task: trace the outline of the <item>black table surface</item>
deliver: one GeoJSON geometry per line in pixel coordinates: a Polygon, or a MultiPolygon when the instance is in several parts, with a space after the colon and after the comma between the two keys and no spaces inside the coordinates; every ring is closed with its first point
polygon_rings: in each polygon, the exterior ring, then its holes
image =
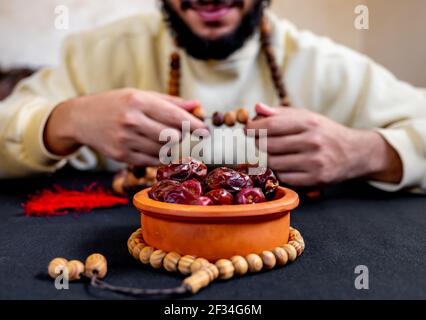
{"type": "MultiPolygon", "coordinates": [[[[426,299],[426,197],[406,194],[389,194],[378,191],[361,182],[352,182],[325,189],[325,199],[318,202],[303,202],[292,214],[292,225],[301,231],[306,240],[306,251],[296,262],[285,267],[224,282],[217,282],[188,299],[385,299],[426,299]],[[359,265],[366,265],[369,271],[369,290],[357,290],[355,286],[355,268],[359,265]]],[[[182,280],[181,276],[143,266],[129,255],[126,242],[130,234],[139,227],[139,215],[131,205],[117,208],[97,210],[86,214],[72,214],[60,217],[32,218],[24,216],[21,205],[29,195],[54,185],[77,189],[96,181],[105,185],[110,185],[111,175],[106,173],[86,173],[65,171],[49,177],[25,180],[0,181],[0,299],[124,299],[120,295],[94,290],[84,283],[70,283],[69,290],[57,290],[47,275],[47,264],[53,258],[59,256],[83,260],[93,252],[101,252],[108,258],[109,266],[108,282],[118,285],[147,288],[164,288],[177,286],[182,280]]]]}

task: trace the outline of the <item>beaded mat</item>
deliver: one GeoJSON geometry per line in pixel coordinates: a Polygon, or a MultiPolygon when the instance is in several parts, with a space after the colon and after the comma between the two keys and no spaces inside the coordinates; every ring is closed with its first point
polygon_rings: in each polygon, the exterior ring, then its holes
{"type": "Polygon", "coordinates": [[[226,280],[230,279],[236,276],[242,276],[248,273],[255,273],[264,270],[269,270],[295,261],[303,252],[305,248],[305,243],[303,238],[299,231],[290,226],[289,242],[269,251],[267,250],[259,254],[250,254],[245,257],[239,256],[235,256],[230,259],[221,259],[215,262],[214,264],[203,258],[189,255],[182,256],[175,252],[165,252],[154,248],[145,243],[142,234],[142,229],[139,229],[130,236],[127,243],[129,252],[133,257],[145,265],[150,265],[156,269],[163,268],[170,272],[178,272],[187,277],[183,282],[182,286],[194,294],[217,279],[226,280]]]}

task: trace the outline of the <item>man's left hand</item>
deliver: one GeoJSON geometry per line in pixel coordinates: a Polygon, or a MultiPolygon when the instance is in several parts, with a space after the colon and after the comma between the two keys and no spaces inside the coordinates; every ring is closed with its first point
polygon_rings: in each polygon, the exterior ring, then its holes
{"type": "Polygon", "coordinates": [[[379,133],[373,130],[359,130],[346,127],[321,115],[302,109],[281,107],[277,108],[271,108],[263,104],[257,104],[256,111],[263,118],[248,122],[247,129],[268,129],[268,142],[267,147],[269,167],[276,172],[281,182],[298,187],[316,186],[335,183],[358,177],[366,177],[380,181],[398,183],[402,178],[402,163],[397,153],[384,139],[379,133]]]}

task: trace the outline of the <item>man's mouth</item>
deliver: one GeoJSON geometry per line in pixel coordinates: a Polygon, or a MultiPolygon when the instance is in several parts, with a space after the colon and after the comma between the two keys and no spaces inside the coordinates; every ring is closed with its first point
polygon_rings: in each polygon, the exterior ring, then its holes
{"type": "Polygon", "coordinates": [[[226,16],[230,12],[232,8],[236,7],[240,7],[244,5],[244,2],[241,0],[221,0],[213,1],[193,0],[195,1],[187,0],[182,0],[182,10],[194,10],[200,17],[205,23],[213,23],[218,22],[226,16]]]}

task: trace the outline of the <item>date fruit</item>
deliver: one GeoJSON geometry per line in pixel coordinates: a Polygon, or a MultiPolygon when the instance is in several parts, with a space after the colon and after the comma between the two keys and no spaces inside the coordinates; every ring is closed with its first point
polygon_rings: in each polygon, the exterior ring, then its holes
{"type": "Polygon", "coordinates": [[[231,193],[224,189],[217,189],[211,191],[206,194],[206,197],[210,198],[214,204],[215,205],[232,205],[234,201],[234,197],[231,193]]]}
{"type": "Polygon", "coordinates": [[[170,188],[164,195],[164,202],[174,204],[180,204],[189,205],[194,202],[197,198],[196,196],[192,194],[192,193],[182,186],[181,185],[173,188],[170,188]]]}
{"type": "Polygon", "coordinates": [[[179,182],[170,180],[163,180],[153,185],[149,192],[149,197],[154,200],[164,202],[164,197],[167,192],[172,189],[178,187],[182,186],[179,182]]]}
{"type": "Polygon", "coordinates": [[[192,205],[203,206],[207,206],[214,205],[213,201],[208,197],[199,197],[199,198],[195,200],[190,203],[192,205]]]}
{"type": "Polygon", "coordinates": [[[235,203],[239,205],[252,204],[261,203],[266,202],[266,198],[264,194],[260,188],[245,188],[238,193],[235,200],[235,203]]]}
{"type": "Polygon", "coordinates": [[[265,173],[258,175],[253,175],[249,177],[254,181],[254,186],[262,189],[268,199],[273,198],[275,194],[275,192],[279,186],[279,182],[273,171],[270,169],[265,169],[265,173]]]}
{"type": "Polygon", "coordinates": [[[160,167],[157,172],[157,181],[172,180],[176,181],[181,182],[192,179],[196,179],[202,181],[207,175],[207,166],[203,163],[191,158],[181,160],[179,163],[172,163],[168,165],[160,167]]]}
{"type": "Polygon", "coordinates": [[[234,170],[226,167],[222,167],[214,170],[207,176],[206,181],[207,188],[210,190],[220,189],[224,189],[230,192],[238,192],[245,188],[253,187],[253,182],[247,174],[240,172],[234,170]]]}
{"type": "Polygon", "coordinates": [[[201,197],[203,194],[203,189],[201,184],[198,180],[192,179],[193,180],[188,180],[182,183],[182,186],[192,193],[193,195],[197,197],[201,197]]]}

